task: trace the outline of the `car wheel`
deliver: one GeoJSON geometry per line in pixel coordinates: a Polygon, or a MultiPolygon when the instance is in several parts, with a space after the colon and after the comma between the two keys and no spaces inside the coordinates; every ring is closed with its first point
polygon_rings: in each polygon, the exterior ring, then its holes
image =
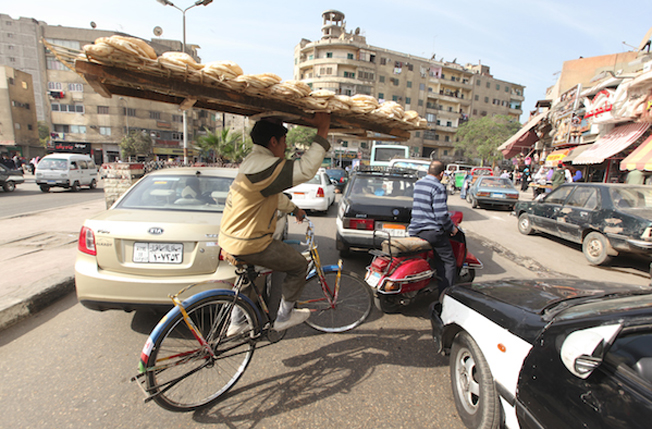
{"type": "Polygon", "coordinates": [[[469,334],[463,331],[455,337],[452,345],[450,357],[450,375],[455,403],[460,418],[467,427],[491,429],[499,429],[501,417],[500,405],[490,368],[479,347],[469,334]]]}
{"type": "Polygon", "coordinates": [[[584,239],[582,245],[582,249],[585,256],[590,263],[594,265],[601,265],[610,261],[617,253],[610,244],[607,238],[603,235],[595,231],[588,234],[584,239]]]}
{"type": "Polygon", "coordinates": [[[50,187],[46,185],[40,185],[40,190],[45,193],[49,192],[50,187]]]}
{"type": "Polygon", "coordinates": [[[4,191],[7,192],[13,192],[15,189],[15,183],[10,181],[9,182],[5,182],[2,186],[4,191]]]}
{"type": "Polygon", "coordinates": [[[394,296],[378,295],[380,296],[374,296],[374,303],[377,308],[384,313],[389,314],[394,314],[399,312],[401,305],[398,301],[398,297],[394,296]]]}
{"type": "Polygon", "coordinates": [[[75,181],[72,185],[71,188],[72,192],[76,192],[80,191],[81,188],[80,187],[79,182],[75,181]]]}
{"type": "Polygon", "coordinates": [[[527,213],[523,213],[519,216],[518,221],[518,231],[525,235],[529,235],[533,234],[534,230],[532,227],[529,217],[527,213]]]}
{"type": "Polygon", "coordinates": [[[477,199],[473,198],[472,197],[472,201],[471,204],[473,209],[474,207],[474,209],[479,207],[479,204],[477,199]]]}
{"type": "Polygon", "coordinates": [[[470,205],[472,202],[472,198],[470,194],[468,192],[466,196],[466,200],[470,205]]]}
{"type": "Polygon", "coordinates": [[[89,189],[96,189],[97,185],[97,183],[95,179],[92,179],[92,180],[89,186],[89,189]]]}
{"type": "Polygon", "coordinates": [[[476,273],[474,268],[462,267],[460,268],[457,278],[457,283],[468,283],[472,282],[475,278],[476,273]]]}

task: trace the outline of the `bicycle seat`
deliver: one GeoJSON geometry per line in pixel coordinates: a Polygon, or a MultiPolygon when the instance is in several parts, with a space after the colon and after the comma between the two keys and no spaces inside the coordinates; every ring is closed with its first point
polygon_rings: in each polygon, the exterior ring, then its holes
{"type": "Polygon", "coordinates": [[[381,245],[381,249],[383,253],[390,254],[396,257],[399,256],[404,256],[421,253],[432,249],[428,241],[418,237],[400,237],[391,239],[391,247],[390,245],[390,241],[384,240],[381,245]]]}
{"type": "Polygon", "coordinates": [[[235,267],[243,266],[246,265],[246,262],[240,259],[239,259],[235,256],[228,253],[222,249],[221,251],[221,255],[223,259],[227,260],[229,263],[235,267]]]}

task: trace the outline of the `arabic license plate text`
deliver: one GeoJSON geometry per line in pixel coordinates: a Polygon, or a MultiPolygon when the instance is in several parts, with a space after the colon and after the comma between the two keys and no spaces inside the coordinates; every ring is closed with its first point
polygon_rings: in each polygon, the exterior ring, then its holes
{"type": "Polygon", "coordinates": [[[183,260],[183,244],[173,243],[134,243],[133,263],[150,263],[173,264],[180,264],[183,260]]]}
{"type": "Polygon", "coordinates": [[[497,193],[492,193],[491,196],[493,198],[505,198],[505,194],[497,193]]]}
{"type": "Polygon", "coordinates": [[[395,237],[405,237],[406,235],[406,229],[404,225],[390,224],[383,224],[381,230],[390,234],[390,236],[395,237]]]}
{"type": "Polygon", "coordinates": [[[376,288],[380,280],[381,276],[381,274],[377,272],[372,271],[368,271],[367,277],[366,280],[367,284],[373,288],[376,288]]]}

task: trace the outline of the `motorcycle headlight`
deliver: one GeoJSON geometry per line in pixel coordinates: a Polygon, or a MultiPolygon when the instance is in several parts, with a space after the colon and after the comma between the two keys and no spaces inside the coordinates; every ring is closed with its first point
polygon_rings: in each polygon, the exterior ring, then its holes
{"type": "Polygon", "coordinates": [[[381,289],[386,292],[395,292],[399,291],[402,287],[403,282],[388,280],[386,280],[381,289]]]}

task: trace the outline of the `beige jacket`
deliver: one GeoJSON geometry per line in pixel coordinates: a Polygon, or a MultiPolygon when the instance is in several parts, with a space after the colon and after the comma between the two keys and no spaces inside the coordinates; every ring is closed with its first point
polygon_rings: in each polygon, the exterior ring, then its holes
{"type": "Polygon", "coordinates": [[[282,191],[307,181],[315,176],[330,145],[326,139],[316,135],[311,146],[299,160],[288,160],[275,157],[269,149],[259,145],[254,145],[251,154],[247,156],[239,168],[239,172],[230,188],[220,226],[219,244],[227,252],[233,255],[246,255],[261,252],[271,243],[276,225],[276,209],[288,213],[293,212],[296,206],[282,191]]]}

